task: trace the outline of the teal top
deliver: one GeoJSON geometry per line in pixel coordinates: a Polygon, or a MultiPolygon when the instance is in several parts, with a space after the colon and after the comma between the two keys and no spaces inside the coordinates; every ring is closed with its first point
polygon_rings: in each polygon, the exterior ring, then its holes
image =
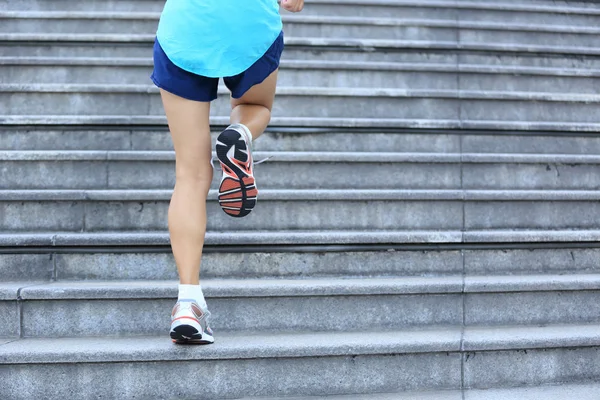
{"type": "Polygon", "coordinates": [[[157,37],[159,43],[165,53],[174,64],[183,69],[196,74],[209,77],[227,77],[236,75],[246,70],[260,58],[261,58],[277,38],[282,30],[282,24],[277,0],[167,0],[159,22],[157,37]]]}

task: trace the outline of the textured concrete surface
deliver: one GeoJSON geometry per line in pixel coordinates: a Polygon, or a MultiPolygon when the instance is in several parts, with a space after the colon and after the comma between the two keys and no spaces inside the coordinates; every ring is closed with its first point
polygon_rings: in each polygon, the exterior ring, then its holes
{"type": "MultiPolygon", "coordinates": [[[[224,278],[247,277],[274,277],[365,276],[441,276],[462,273],[462,263],[459,251],[430,252],[410,251],[378,251],[366,252],[270,253],[204,253],[202,260],[202,279],[216,277],[224,278]]],[[[157,253],[127,253],[123,254],[97,253],[95,254],[58,254],[54,255],[57,271],[57,279],[93,279],[97,280],[152,279],[162,280],[177,279],[175,264],[171,254],[157,253]]]]}
{"type": "MultiPolygon", "coordinates": [[[[598,191],[464,191],[443,190],[435,191],[351,190],[264,190],[260,198],[262,205],[241,221],[233,220],[222,212],[214,200],[216,194],[211,191],[207,207],[210,218],[207,225],[209,230],[293,230],[332,229],[355,230],[370,229],[389,230],[393,229],[491,231],[503,229],[539,229],[543,230],[580,229],[590,230],[596,228],[594,216],[600,212],[598,191]],[[467,201],[464,206],[460,203],[463,198],[467,201]]],[[[16,191],[0,192],[1,226],[12,231],[148,231],[166,230],[168,205],[171,190],[157,191],[20,192],[16,191]]]]}
{"type": "Polygon", "coordinates": [[[599,303],[600,291],[596,290],[586,291],[518,292],[513,293],[467,294],[465,298],[465,323],[471,325],[542,324],[573,323],[583,323],[600,322],[600,307],[599,303]]]}
{"type": "Polygon", "coordinates": [[[587,383],[594,382],[600,374],[600,347],[583,347],[581,348],[553,348],[534,350],[475,352],[466,353],[466,360],[464,364],[464,381],[467,388],[486,388],[553,384],[565,382],[573,383],[587,383]]]}
{"type": "Polygon", "coordinates": [[[0,366],[0,378],[9,383],[0,389],[0,396],[16,399],[28,399],[34,397],[59,398],[68,396],[75,392],[89,396],[101,396],[107,398],[127,398],[168,399],[176,393],[177,398],[205,398],[277,395],[324,395],[328,394],[386,392],[409,390],[456,388],[459,384],[460,376],[457,356],[442,354],[417,355],[351,356],[232,360],[222,361],[195,361],[139,363],[77,364],[14,366],[0,366]],[[204,385],[189,385],[188,382],[202,381],[204,385]],[[65,380],[63,376],[74,376],[78,378],[65,380]]]}
{"type": "Polygon", "coordinates": [[[515,274],[542,274],[546,273],[553,274],[591,274],[599,272],[600,249],[590,248],[556,248],[552,249],[545,248],[541,249],[522,249],[477,251],[469,250],[464,251],[465,270],[468,275],[492,275],[515,274]]]}
{"type": "Polygon", "coordinates": [[[8,365],[23,364],[57,364],[77,362],[88,363],[116,362],[169,361],[233,360],[271,358],[295,358],[332,356],[413,354],[454,352],[460,349],[460,328],[445,328],[382,332],[277,333],[277,334],[260,333],[251,334],[247,332],[243,334],[221,333],[214,345],[208,346],[176,346],[168,338],[166,334],[159,337],[89,338],[33,339],[24,339],[3,345],[0,357],[0,363],[8,365]]]}
{"type": "MultiPolygon", "coordinates": [[[[304,281],[204,281],[203,285],[212,314],[212,325],[218,330],[236,331],[243,330],[319,330],[390,329],[396,327],[432,325],[456,325],[462,320],[461,299],[457,293],[461,288],[460,278],[432,279],[408,278],[400,280],[338,280],[304,281]],[[360,310],[361,318],[356,318],[356,309],[360,310]]],[[[168,330],[168,315],[176,296],[176,282],[135,282],[78,283],[57,283],[23,290],[23,332],[26,337],[47,336],[54,337],[135,334],[133,335],[159,334],[168,330]]]]}
{"type": "Polygon", "coordinates": [[[20,314],[18,305],[16,299],[11,301],[9,300],[0,300],[0,338],[13,337],[18,337],[20,333],[20,327],[19,318],[20,314]]]}
{"type": "MultiPolygon", "coordinates": [[[[588,155],[565,155],[555,154],[532,156],[528,154],[461,154],[464,163],[460,163],[461,153],[441,154],[422,153],[310,152],[255,152],[255,159],[269,159],[264,163],[256,166],[255,171],[263,189],[312,189],[317,188],[346,189],[349,183],[344,171],[351,168],[357,175],[351,185],[357,189],[456,189],[462,187],[473,190],[488,189],[492,190],[507,189],[531,190],[536,189],[561,189],[594,190],[600,188],[600,157],[588,155]],[[380,173],[382,167],[397,178],[392,181],[380,173]],[[315,175],[311,171],[317,167],[321,173],[315,175]]],[[[0,152],[0,166],[9,176],[0,187],[8,189],[44,189],[50,187],[57,189],[171,189],[175,184],[174,167],[172,156],[161,152],[135,152],[115,153],[71,152],[65,153],[55,152],[0,152]]],[[[215,173],[213,188],[217,187],[220,180],[220,173],[215,173]]],[[[318,135],[311,139],[318,140],[318,135]]]]}
{"type": "Polygon", "coordinates": [[[599,324],[580,324],[578,325],[557,325],[533,326],[466,327],[462,341],[464,351],[479,351],[533,349],[568,347],[585,347],[598,346],[600,342],[599,324]]]}
{"type": "Polygon", "coordinates": [[[49,254],[0,254],[0,282],[17,281],[22,281],[33,277],[37,280],[50,280],[54,275],[54,264],[53,257],[49,254]]]}

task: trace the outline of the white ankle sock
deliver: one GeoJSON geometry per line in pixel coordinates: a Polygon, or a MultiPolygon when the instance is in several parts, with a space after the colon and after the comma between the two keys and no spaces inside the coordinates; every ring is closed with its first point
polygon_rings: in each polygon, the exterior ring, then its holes
{"type": "Polygon", "coordinates": [[[207,311],[207,305],[200,285],[179,284],[178,300],[185,299],[192,299],[196,301],[204,311],[207,311]]]}

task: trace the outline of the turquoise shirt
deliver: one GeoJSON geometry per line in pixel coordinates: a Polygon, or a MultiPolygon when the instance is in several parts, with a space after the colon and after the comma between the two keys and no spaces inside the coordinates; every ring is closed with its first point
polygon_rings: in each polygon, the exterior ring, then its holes
{"type": "Polygon", "coordinates": [[[164,52],[174,64],[183,69],[196,74],[209,77],[227,77],[236,75],[246,70],[265,54],[283,29],[277,0],[167,0],[159,22],[157,38],[164,52]]]}

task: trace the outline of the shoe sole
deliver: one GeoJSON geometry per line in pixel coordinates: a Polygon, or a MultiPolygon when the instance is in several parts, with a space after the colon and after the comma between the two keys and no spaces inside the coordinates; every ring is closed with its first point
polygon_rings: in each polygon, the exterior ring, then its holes
{"type": "Polygon", "coordinates": [[[194,326],[182,324],[172,329],[170,333],[170,336],[173,342],[177,344],[210,344],[214,343],[214,338],[206,333],[204,335],[198,331],[194,326]]]}
{"type": "Polygon", "coordinates": [[[258,192],[256,185],[255,179],[251,171],[252,164],[247,146],[240,133],[232,129],[227,129],[220,134],[217,140],[216,151],[223,173],[218,195],[219,203],[224,212],[233,217],[243,217],[249,214],[256,205],[258,192]],[[230,151],[234,148],[233,161],[229,156],[230,151]]]}

